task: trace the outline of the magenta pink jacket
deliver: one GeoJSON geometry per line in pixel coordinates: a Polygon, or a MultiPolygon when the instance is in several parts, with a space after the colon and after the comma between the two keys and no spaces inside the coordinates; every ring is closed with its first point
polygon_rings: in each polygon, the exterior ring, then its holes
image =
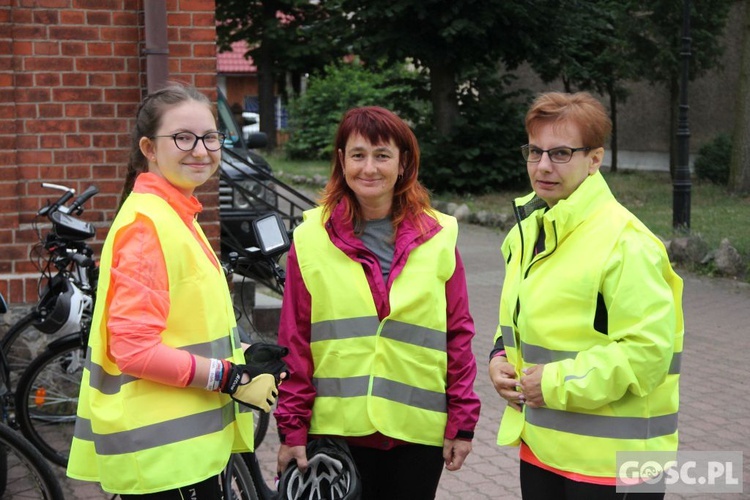
{"type": "MultiPolygon", "coordinates": [[[[310,349],[311,311],[311,298],[301,276],[294,245],[287,258],[287,275],[279,329],[278,344],[289,347],[290,353],[285,359],[292,375],[281,386],[275,417],[282,443],[292,446],[306,445],[315,391],[312,382],[313,364],[310,349]]],[[[456,248],[456,267],[453,275],[446,284],[447,312],[447,381],[448,415],[445,439],[471,439],[480,414],[480,401],[473,388],[477,368],[471,345],[474,334],[474,323],[470,311],[463,263],[456,248]]],[[[340,203],[326,223],[326,229],[333,244],[353,260],[361,263],[367,278],[381,320],[390,312],[389,293],[391,284],[404,267],[411,250],[440,230],[439,226],[422,238],[412,222],[406,220],[397,228],[393,263],[388,282],[384,283],[379,261],[354,234],[353,227],[342,220],[342,207],[340,203]]],[[[388,449],[403,442],[376,433],[370,436],[348,439],[351,444],[388,449]]],[[[434,219],[429,218],[430,225],[434,225],[434,219]]]]}

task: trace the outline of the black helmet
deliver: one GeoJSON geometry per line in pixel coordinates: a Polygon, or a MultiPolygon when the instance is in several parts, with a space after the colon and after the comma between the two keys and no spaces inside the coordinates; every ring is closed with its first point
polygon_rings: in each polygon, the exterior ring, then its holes
{"type": "Polygon", "coordinates": [[[296,466],[296,462],[292,461],[280,477],[278,488],[280,500],[358,500],[361,495],[361,482],[360,477],[345,441],[341,439],[321,438],[310,441],[307,446],[306,450],[308,461],[308,468],[303,474],[296,466]]]}
{"type": "Polygon", "coordinates": [[[58,274],[51,278],[36,308],[39,315],[33,324],[35,328],[44,333],[51,334],[61,334],[74,333],[81,330],[81,320],[84,312],[90,309],[93,303],[92,298],[84,294],[65,276],[58,274]]]}

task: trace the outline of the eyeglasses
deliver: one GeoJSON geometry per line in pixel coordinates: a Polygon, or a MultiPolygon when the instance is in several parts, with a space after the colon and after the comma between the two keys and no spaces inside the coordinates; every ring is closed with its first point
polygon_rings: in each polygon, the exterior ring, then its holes
{"type": "Polygon", "coordinates": [[[556,163],[566,163],[570,161],[574,153],[578,151],[589,151],[593,148],[589,147],[574,148],[566,147],[561,147],[545,150],[527,144],[521,147],[521,152],[525,161],[533,163],[540,162],[544,153],[547,153],[551,162],[556,163]]]}
{"type": "Polygon", "coordinates": [[[170,135],[158,135],[150,137],[151,139],[159,137],[171,137],[175,143],[176,147],[182,151],[191,151],[196,147],[198,140],[202,141],[204,146],[207,151],[216,151],[220,150],[226,138],[225,134],[218,132],[214,132],[208,133],[202,136],[198,136],[191,132],[181,132],[170,135]]]}

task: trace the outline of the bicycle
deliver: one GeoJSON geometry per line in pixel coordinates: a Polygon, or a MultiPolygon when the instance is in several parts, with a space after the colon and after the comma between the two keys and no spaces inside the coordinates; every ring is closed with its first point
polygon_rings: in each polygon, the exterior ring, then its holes
{"type": "Polygon", "coordinates": [[[1,341],[1,347],[7,358],[12,377],[17,377],[30,361],[46,348],[51,339],[71,333],[76,333],[87,327],[92,315],[98,269],[93,258],[93,249],[85,242],[95,236],[95,228],[89,223],[77,219],[70,214],[81,215],[84,203],[99,191],[92,185],[68,206],[64,205],[76,193],[72,188],[43,182],[42,187],[65,191],[56,201],[48,203],[37,212],[37,217],[46,217],[52,225],[48,233],[43,236],[36,220],[32,223],[40,242],[30,250],[30,259],[40,272],[39,285],[39,301],[31,311],[11,326],[1,341]],[[62,301],[58,301],[61,295],[65,295],[62,301]]]}
{"type": "MultiPolygon", "coordinates": [[[[361,491],[360,478],[344,440],[333,438],[324,438],[311,441],[306,448],[309,460],[307,472],[303,473],[291,465],[277,480],[277,491],[269,487],[264,477],[256,452],[240,453],[242,461],[249,475],[249,482],[244,484],[252,500],[280,500],[288,498],[330,498],[358,498],[361,491]]],[[[278,214],[272,213],[255,219],[252,224],[259,247],[246,249],[244,255],[230,254],[230,269],[245,260],[251,262],[257,270],[259,265],[266,267],[268,277],[273,280],[273,288],[283,292],[286,278],[285,271],[279,264],[280,256],[288,251],[291,245],[291,235],[278,214]]]]}
{"type": "MultiPolygon", "coordinates": [[[[282,219],[277,213],[269,213],[252,220],[252,226],[259,246],[243,249],[242,253],[230,252],[228,261],[223,264],[229,278],[235,273],[243,277],[258,280],[259,273],[263,277],[260,281],[273,290],[283,293],[285,281],[285,272],[279,263],[280,257],[290,249],[290,232],[286,228],[282,219]]],[[[243,479],[244,489],[252,500],[275,500],[279,495],[267,485],[255,452],[239,454],[240,461],[236,455],[232,461],[242,473],[237,475],[243,479]]],[[[257,421],[267,430],[270,420],[270,413],[256,412],[257,421]]],[[[252,335],[240,329],[241,340],[246,343],[253,343],[252,335]]],[[[241,311],[249,318],[248,311],[241,311]]],[[[259,444],[256,440],[256,451],[259,444]]]]}
{"type": "MultiPolygon", "coordinates": [[[[31,312],[12,325],[2,340],[2,351],[14,361],[9,363],[15,388],[15,418],[11,421],[39,450],[47,459],[60,466],[66,466],[75,423],[78,396],[86,357],[86,346],[95,299],[98,268],[92,257],[93,251],[86,241],[94,236],[95,228],[69,214],[81,215],[83,203],[99,191],[94,187],[90,187],[68,206],[64,205],[73,197],[74,191],[63,186],[46,183],[42,186],[65,191],[60,198],[39,210],[38,215],[47,217],[53,226],[45,236],[37,229],[40,242],[31,253],[36,253],[41,285],[45,279],[47,284],[40,293],[40,300],[31,312]]],[[[262,443],[268,428],[270,415],[256,410],[254,435],[256,448],[262,443]]]]}
{"type": "MultiPolygon", "coordinates": [[[[13,430],[7,423],[9,413],[9,397],[11,393],[9,385],[9,370],[4,354],[0,351],[0,406],[3,422],[0,426],[0,498],[25,499],[23,498],[35,499],[42,498],[52,500],[64,500],[61,486],[53,471],[42,455],[31,444],[13,430]]],[[[4,297],[0,293],[0,314],[5,314],[8,309],[4,297]]]]}
{"type": "MultiPolygon", "coordinates": [[[[290,246],[289,231],[287,231],[281,218],[277,213],[273,212],[256,218],[252,222],[252,226],[261,247],[251,247],[243,249],[241,254],[235,251],[229,253],[228,260],[222,263],[228,280],[232,280],[234,274],[242,276],[242,280],[251,279],[262,283],[278,293],[282,293],[285,280],[285,273],[279,262],[282,255],[287,252],[290,246]]],[[[268,429],[270,419],[270,414],[256,411],[254,415],[255,419],[255,445],[256,449],[262,442],[268,429]]],[[[250,344],[254,342],[253,336],[238,324],[241,317],[245,316],[253,329],[252,314],[244,308],[245,300],[241,298],[242,308],[235,307],[236,318],[240,337],[243,343],[250,344]]]]}
{"type": "Polygon", "coordinates": [[[85,351],[94,304],[98,269],[93,258],[93,251],[86,241],[95,236],[94,226],[75,217],[83,212],[83,204],[98,192],[98,188],[90,186],[69,205],[65,204],[76,194],[72,188],[43,182],[42,187],[64,191],[55,202],[49,202],[37,212],[38,216],[45,216],[53,226],[44,237],[35,222],[34,227],[39,237],[39,243],[31,251],[32,260],[40,271],[40,300],[30,312],[9,328],[2,340],[2,351],[8,361],[9,378],[8,385],[12,390],[14,417],[11,422],[49,461],[65,467],[74,428],[78,396],[83,370],[85,351]]]}

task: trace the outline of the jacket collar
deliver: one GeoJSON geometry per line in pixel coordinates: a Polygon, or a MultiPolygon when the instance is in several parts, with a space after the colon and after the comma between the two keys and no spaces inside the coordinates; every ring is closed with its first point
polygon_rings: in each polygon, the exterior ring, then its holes
{"type": "Polygon", "coordinates": [[[583,183],[566,199],[559,202],[551,209],[546,212],[544,217],[556,224],[558,233],[562,235],[572,231],[583,222],[588,219],[605,204],[615,200],[601,173],[597,171],[585,179],[583,183]]]}
{"type": "MultiPolygon", "coordinates": [[[[586,178],[580,186],[567,198],[558,202],[555,206],[549,209],[546,203],[533,192],[514,201],[514,208],[517,220],[521,222],[539,210],[544,210],[544,218],[555,222],[560,233],[571,231],[587,218],[603,204],[615,200],[600,171],[598,171],[586,178]]],[[[541,218],[543,214],[536,214],[541,218]]]]}
{"type": "Polygon", "coordinates": [[[138,175],[133,188],[133,192],[152,194],[164,199],[178,214],[182,220],[188,223],[195,219],[196,215],[202,211],[202,205],[195,196],[187,198],[165,179],[157,175],[150,172],[145,172],[138,175]]]}
{"type": "MultiPolygon", "coordinates": [[[[366,249],[360,238],[355,235],[352,222],[344,220],[347,200],[341,200],[334,208],[324,224],[331,240],[336,246],[349,253],[348,249],[355,251],[366,249]]],[[[395,254],[397,255],[428,240],[442,228],[435,218],[423,212],[419,218],[425,229],[425,234],[421,234],[414,221],[408,218],[404,219],[396,230],[395,245],[395,254]]]]}

